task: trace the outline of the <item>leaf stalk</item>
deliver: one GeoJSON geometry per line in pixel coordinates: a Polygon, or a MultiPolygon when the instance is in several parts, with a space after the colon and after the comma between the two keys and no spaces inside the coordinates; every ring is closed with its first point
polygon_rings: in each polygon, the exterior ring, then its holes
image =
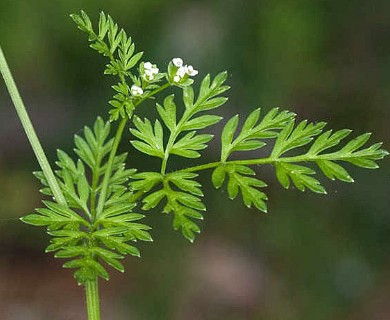
{"type": "Polygon", "coordinates": [[[86,295],[86,302],[87,306],[88,320],[100,320],[100,316],[99,297],[98,281],[97,276],[95,280],[93,280],[87,281],[85,285],[86,295]]]}
{"type": "Polygon", "coordinates": [[[65,198],[61,190],[39,140],[31,121],[12,75],[3,52],[0,45],[0,71],[4,79],[5,83],[25,132],[36,157],[57,202],[62,205],[67,206],[65,198]]]}

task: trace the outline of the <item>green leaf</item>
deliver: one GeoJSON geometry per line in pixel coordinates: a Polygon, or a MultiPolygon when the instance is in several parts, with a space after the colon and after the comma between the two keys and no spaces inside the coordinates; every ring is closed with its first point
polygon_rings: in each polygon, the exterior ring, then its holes
{"type": "Polygon", "coordinates": [[[125,271],[124,265],[117,260],[119,259],[123,259],[123,256],[106,249],[101,248],[97,247],[94,247],[91,251],[109,265],[115,269],[121,272],[125,271]]]}
{"type": "Polygon", "coordinates": [[[85,176],[83,175],[84,176],[80,176],[77,185],[78,193],[80,197],[81,202],[86,206],[89,198],[90,187],[88,182],[85,176]]]}
{"type": "Polygon", "coordinates": [[[192,87],[191,86],[187,86],[183,88],[183,101],[187,109],[192,109],[194,104],[194,91],[192,87]]]}
{"type": "Polygon", "coordinates": [[[135,148],[143,153],[160,158],[164,158],[163,133],[163,131],[160,123],[157,119],[153,128],[149,120],[145,118],[143,122],[139,117],[135,116],[134,115],[133,120],[136,129],[130,129],[131,133],[142,141],[135,140],[131,141],[132,144],[135,148]]]}
{"type": "Polygon", "coordinates": [[[92,24],[87,14],[83,11],[81,11],[81,16],[76,14],[71,14],[70,16],[76,24],[80,30],[81,30],[84,32],[91,33],[93,32],[92,25],[92,24]]]}
{"type": "Polygon", "coordinates": [[[150,194],[142,200],[144,204],[142,208],[144,210],[149,210],[156,207],[165,196],[165,194],[164,190],[160,190],[150,194]]]}
{"type": "Polygon", "coordinates": [[[235,180],[240,187],[244,203],[247,207],[251,207],[253,203],[253,205],[258,209],[262,211],[267,212],[267,208],[265,202],[267,199],[266,195],[262,192],[261,192],[256,188],[260,188],[268,186],[262,181],[254,178],[244,176],[240,174],[236,171],[237,172],[230,172],[229,175],[231,180],[235,180]]]}
{"type": "Polygon", "coordinates": [[[271,158],[277,158],[285,153],[290,150],[306,145],[312,141],[314,136],[319,135],[326,124],[325,122],[313,123],[309,123],[305,120],[301,122],[294,129],[294,121],[290,121],[284,129],[280,133],[275,143],[274,148],[271,154],[271,158]]]}
{"type": "Polygon", "coordinates": [[[237,195],[241,192],[244,204],[249,208],[253,206],[259,210],[267,213],[267,207],[265,201],[267,200],[267,196],[262,192],[259,189],[267,186],[267,184],[260,180],[253,177],[255,173],[252,169],[246,166],[233,164],[226,164],[226,165],[217,167],[213,173],[212,178],[214,186],[218,188],[221,187],[225,179],[226,173],[229,177],[227,185],[228,194],[230,199],[235,199],[237,195]]]}
{"type": "Polygon", "coordinates": [[[122,216],[126,213],[131,212],[131,211],[135,206],[135,204],[133,203],[122,203],[124,204],[119,204],[111,207],[105,208],[101,215],[100,214],[99,219],[114,217],[120,215],[118,216],[122,216]]]}
{"type": "Polygon", "coordinates": [[[68,246],[70,247],[66,247],[57,252],[55,255],[56,258],[73,258],[79,256],[85,255],[86,254],[88,250],[86,247],[82,246],[68,246]]]}
{"type": "Polygon", "coordinates": [[[307,167],[299,165],[288,163],[281,162],[275,164],[276,174],[277,178],[284,188],[290,188],[290,179],[298,190],[303,191],[307,188],[316,193],[326,194],[326,191],[319,181],[311,176],[315,174],[315,171],[307,167]]]}
{"type": "Polygon", "coordinates": [[[205,115],[193,119],[187,122],[182,128],[183,131],[190,130],[194,130],[203,129],[207,127],[215,124],[219,122],[222,118],[223,117],[212,115],[205,115]]]}
{"type": "Polygon", "coordinates": [[[310,155],[317,155],[323,151],[339,144],[341,140],[347,137],[352,131],[347,129],[343,129],[343,130],[336,131],[336,132],[332,134],[332,130],[327,131],[320,135],[315,141],[312,145],[307,154],[310,155]]]}
{"type": "Polygon", "coordinates": [[[284,128],[288,122],[295,118],[295,114],[288,111],[281,111],[277,108],[272,109],[259,121],[261,112],[259,108],[255,110],[249,115],[237,137],[233,141],[233,137],[238,125],[238,118],[232,118],[231,121],[226,124],[222,136],[222,148],[221,159],[224,163],[233,151],[248,151],[260,149],[266,145],[265,139],[274,138],[278,136],[278,131],[284,128]]]}
{"type": "Polygon", "coordinates": [[[103,40],[105,37],[108,31],[109,25],[108,21],[104,12],[100,12],[99,25],[99,39],[103,40]]]}
{"type": "Polygon", "coordinates": [[[206,143],[210,141],[213,137],[212,135],[202,134],[196,135],[196,131],[192,131],[188,133],[177,142],[173,146],[170,153],[173,154],[188,158],[195,158],[200,157],[200,153],[194,150],[201,150],[207,147],[206,143]]]}
{"type": "Polygon", "coordinates": [[[183,191],[188,192],[194,195],[199,196],[203,196],[203,192],[201,190],[201,184],[193,179],[197,177],[199,175],[194,173],[180,172],[173,172],[166,176],[167,181],[172,182],[175,186],[183,191]]]}
{"type": "Polygon", "coordinates": [[[154,186],[163,181],[163,177],[161,173],[153,172],[144,172],[136,174],[131,178],[137,181],[132,181],[130,184],[130,188],[135,191],[141,190],[145,192],[147,192],[151,190],[154,186]]]}
{"type": "Polygon", "coordinates": [[[226,123],[226,124],[222,132],[221,137],[222,147],[221,158],[222,162],[226,161],[226,160],[228,156],[231,144],[233,140],[233,137],[236,131],[239,121],[239,116],[237,115],[233,117],[226,123]]]}
{"type": "Polygon", "coordinates": [[[143,55],[143,52],[140,52],[136,54],[132,57],[129,60],[126,65],[126,69],[129,69],[133,67],[139,62],[143,55]]]}
{"type": "Polygon", "coordinates": [[[164,123],[171,132],[175,129],[176,125],[176,106],[174,102],[174,95],[169,95],[164,99],[164,103],[163,106],[157,104],[157,110],[160,116],[164,123]]]}
{"type": "Polygon", "coordinates": [[[341,166],[334,162],[327,160],[317,160],[316,162],[319,167],[324,174],[330,179],[333,180],[337,179],[346,182],[354,182],[354,181],[347,171],[341,166]]]}
{"type": "Polygon", "coordinates": [[[200,233],[200,228],[189,218],[203,220],[203,215],[198,211],[205,211],[205,207],[200,198],[196,196],[183,192],[173,190],[168,187],[165,191],[167,198],[167,202],[164,208],[164,213],[173,213],[174,215],[173,226],[174,230],[181,230],[184,237],[192,242],[195,237],[194,233],[200,233]]]}
{"type": "MultiPolygon", "coordinates": [[[[93,201],[99,199],[103,178],[107,168],[107,162],[113,143],[109,138],[110,124],[99,118],[95,122],[92,129],[86,126],[83,131],[84,136],[76,136],[75,141],[76,147],[75,152],[80,157],[76,162],[66,153],[60,150],[57,153],[59,159],[56,163],[59,168],[56,172],[60,186],[66,198],[69,207],[50,201],[44,201],[46,208],[36,209],[37,213],[28,215],[22,218],[24,222],[38,226],[47,226],[48,234],[52,236],[46,252],[56,252],[55,257],[60,258],[74,259],[65,263],[65,267],[76,268],[75,277],[79,283],[83,283],[89,279],[93,279],[97,276],[108,279],[108,274],[104,267],[99,263],[99,259],[116,269],[123,272],[123,266],[118,260],[126,254],[140,256],[139,250],[127,242],[140,240],[145,241],[151,241],[150,227],[139,222],[145,215],[131,212],[135,205],[132,193],[127,189],[128,180],[135,175],[136,169],[125,169],[126,154],[121,154],[114,156],[111,166],[112,172],[109,178],[109,188],[107,192],[107,197],[102,214],[93,218],[89,211],[89,207],[94,210],[93,201]]],[[[47,182],[42,172],[35,172],[36,177],[46,186],[47,182]]],[[[155,124],[154,131],[161,134],[162,128],[155,124]]]]}
{"type": "Polygon", "coordinates": [[[133,256],[140,257],[140,251],[135,247],[124,242],[125,238],[117,237],[99,237],[99,241],[100,239],[107,247],[111,249],[116,250],[121,254],[125,255],[129,255],[128,254],[133,256]]]}
{"type": "MultiPolygon", "coordinates": [[[[131,37],[128,37],[125,31],[119,28],[118,24],[108,15],[107,16],[101,11],[98,24],[98,35],[94,32],[91,21],[83,10],[80,15],[72,14],[72,18],[80,29],[88,34],[88,40],[91,42],[90,47],[109,59],[109,63],[106,66],[104,73],[111,75],[118,76],[120,81],[119,85],[129,87],[126,81],[127,76],[136,84],[140,86],[140,83],[134,81],[135,77],[131,74],[130,70],[137,65],[142,57],[143,52],[135,53],[135,46],[132,42],[131,37]]],[[[122,91],[115,94],[113,98],[108,102],[113,108],[109,109],[110,121],[115,121],[126,116],[131,117],[134,109],[133,98],[128,91],[122,91]]]]}
{"type": "Polygon", "coordinates": [[[226,174],[225,168],[223,166],[219,166],[215,168],[212,174],[212,182],[215,188],[219,189],[223,184],[225,180],[226,174]]]}
{"type": "Polygon", "coordinates": [[[357,150],[365,144],[369,139],[371,135],[371,133],[365,133],[355,138],[349,142],[348,142],[346,146],[343,147],[340,151],[340,153],[350,153],[357,150]]]}

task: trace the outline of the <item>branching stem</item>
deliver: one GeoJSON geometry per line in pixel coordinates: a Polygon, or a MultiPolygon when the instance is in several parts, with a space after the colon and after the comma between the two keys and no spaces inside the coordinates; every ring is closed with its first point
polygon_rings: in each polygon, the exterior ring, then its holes
{"type": "MultiPolygon", "coordinates": [[[[57,202],[62,205],[67,206],[65,198],[61,190],[41,145],[16,85],[0,45],[0,70],[20,120],[42,170],[57,202]]],[[[96,211],[92,208],[93,219],[95,219],[103,210],[107,195],[109,180],[112,173],[112,167],[123,132],[127,122],[125,117],[118,126],[114,141],[109,157],[107,165],[107,169],[104,176],[101,190],[96,211]]],[[[93,280],[85,283],[86,296],[86,300],[89,320],[100,320],[99,296],[98,287],[98,279],[93,280]]],[[[146,95],[136,103],[136,107],[144,101],[170,86],[171,84],[167,83],[146,95]]]]}
{"type": "Polygon", "coordinates": [[[171,150],[175,143],[177,138],[182,131],[182,128],[189,119],[196,113],[197,109],[197,107],[207,100],[207,96],[201,99],[195,103],[195,105],[190,109],[186,109],[186,110],[183,115],[179,122],[176,126],[174,130],[171,134],[167,143],[164,154],[164,157],[162,161],[161,168],[161,174],[163,175],[166,173],[167,165],[171,150]]]}
{"type": "Polygon", "coordinates": [[[176,172],[194,172],[201,171],[214,168],[219,166],[223,164],[250,165],[256,165],[273,164],[282,162],[289,163],[306,162],[310,162],[320,160],[330,160],[334,161],[341,160],[341,161],[353,158],[353,156],[346,156],[340,155],[336,152],[330,154],[310,156],[306,155],[295,156],[289,157],[279,157],[281,158],[270,157],[257,159],[239,160],[235,160],[223,162],[219,161],[199,165],[179,170],[176,172]]]}
{"type": "MultiPolygon", "coordinates": [[[[128,120],[127,118],[123,118],[120,123],[117,129],[112,148],[110,152],[109,158],[107,164],[107,168],[103,179],[101,191],[99,197],[98,203],[95,216],[95,219],[99,217],[99,216],[103,211],[105,202],[107,198],[107,195],[109,180],[112,173],[112,167],[117,151],[120,141],[121,141],[124,129],[128,120]]],[[[167,83],[162,86],[158,88],[146,95],[136,103],[135,102],[135,107],[139,106],[142,102],[160,92],[169,87],[171,84],[167,83]]]]}

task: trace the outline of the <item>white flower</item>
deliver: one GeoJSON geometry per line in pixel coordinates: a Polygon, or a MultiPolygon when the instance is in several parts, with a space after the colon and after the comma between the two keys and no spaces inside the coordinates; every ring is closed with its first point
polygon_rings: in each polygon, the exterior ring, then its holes
{"type": "Polygon", "coordinates": [[[177,67],[182,67],[183,65],[183,60],[180,58],[174,58],[173,60],[172,58],[172,63],[177,67]]]}
{"type": "Polygon", "coordinates": [[[183,67],[180,67],[177,71],[176,75],[177,75],[181,78],[182,78],[186,75],[187,71],[186,73],[186,68],[182,66],[183,67]]]}
{"type": "Polygon", "coordinates": [[[192,65],[190,65],[186,66],[188,65],[185,66],[186,72],[189,76],[196,76],[198,74],[198,70],[195,70],[192,65]]]}
{"type": "Polygon", "coordinates": [[[157,68],[157,66],[152,64],[151,62],[145,62],[144,65],[144,76],[143,76],[146,81],[151,81],[155,78],[153,77],[159,73],[159,68],[157,68]]]}
{"type": "Polygon", "coordinates": [[[154,75],[149,72],[150,73],[146,73],[146,71],[143,77],[146,81],[150,82],[150,81],[154,80],[154,75]]]}
{"type": "Polygon", "coordinates": [[[196,70],[190,65],[183,65],[183,60],[180,58],[174,58],[173,60],[172,58],[172,63],[178,68],[173,76],[173,81],[176,83],[182,82],[183,78],[190,76],[194,76],[198,74],[198,70],[196,70]]]}
{"type": "Polygon", "coordinates": [[[151,62],[145,62],[144,65],[144,69],[147,70],[151,69],[153,66],[151,62]]]}
{"type": "Polygon", "coordinates": [[[135,96],[141,96],[143,94],[143,90],[142,88],[135,85],[132,85],[131,89],[130,90],[132,95],[135,96]]]}

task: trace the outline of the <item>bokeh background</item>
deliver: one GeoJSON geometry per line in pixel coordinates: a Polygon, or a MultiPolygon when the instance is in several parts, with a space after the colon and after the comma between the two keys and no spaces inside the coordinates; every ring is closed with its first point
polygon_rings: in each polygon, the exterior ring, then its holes
{"type": "MultiPolygon", "coordinates": [[[[256,106],[267,110],[276,105],[297,112],[300,119],[325,120],[332,129],[353,128],[357,134],[373,130],[373,141],[385,141],[385,148],[390,149],[390,2],[377,0],[306,0],[215,0],[211,1],[165,0],[126,1],[122,0],[0,0],[0,41],[49,158],[54,161],[56,147],[71,151],[73,134],[94,121],[97,114],[105,117],[113,79],[102,74],[105,60],[88,48],[85,35],[76,30],[67,14],[84,9],[96,20],[99,10],[110,13],[133,37],[139,49],[145,51],[145,59],[155,62],[162,68],[172,57],[181,56],[200,70],[199,78],[209,72],[229,71],[230,100],[221,112],[227,118],[236,113],[246,115],[256,106]]],[[[259,173],[269,184],[269,215],[245,209],[240,201],[231,202],[225,193],[212,190],[208,173],[203,176],[208,213],[197,241],[192,246],[171,228],[171,217],[156,212],[148,214],[147,223],[153,226],[154,244],[142,245],[143,258],[127,258],[125,275],[112,272],[112,280],[101,284],[103,319],[182,320],[299,320],[306,319],[381,320],[390,319],[390,217],[389,206],[390,184],[390,163],[386,158],[380,170],[370,171],[347,167],[357,183],[349,185],[338,182],[324,182],[329,194],[324,196],[283,189],[275,180],[272,167],[259,167],[259,173]]],[[[42,252],[49,239],[42,230],[21,224],[17,219],[40,205],[39,184],[31,174],[38,166],[2,82],[0,84],[0,320],[85,319],[83,288],[77,287],[70,271],[61,269],[61,262],[42,252]]],[[[121,147],[132,152],[132,166],[143,168],[148,164],[125,142],[121,147]]],[[[219,143],[217,139],[208,150],[206,157],[213,160],[218,156],[219,143]]]]}

